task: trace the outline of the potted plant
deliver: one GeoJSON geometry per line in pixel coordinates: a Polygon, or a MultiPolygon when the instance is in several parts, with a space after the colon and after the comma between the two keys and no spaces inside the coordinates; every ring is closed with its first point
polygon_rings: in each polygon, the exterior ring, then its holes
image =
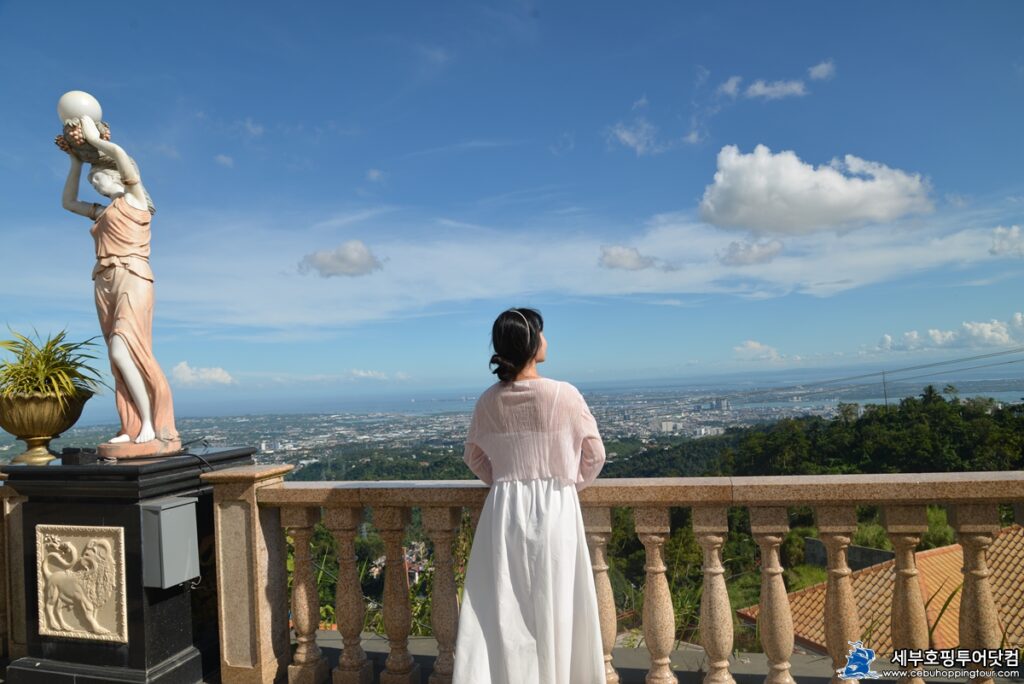
{"type": "Polygon", "coordinates": [[[0,341],[0,348],[12,353],[15,359],[0,361],[0,427],[26,443],[26,451],[12,459],[12,463],[44,465],[55,458],[47,449],[50,442],[72,426],[80,416],[85,403],[102,384],[98,372],[88,363],[96,358],[89,350],[94,346],[92,339],[76,343],[66,341],[66,331],[62,331],[41,343],[13,331],[14,339],[0,341]]]}

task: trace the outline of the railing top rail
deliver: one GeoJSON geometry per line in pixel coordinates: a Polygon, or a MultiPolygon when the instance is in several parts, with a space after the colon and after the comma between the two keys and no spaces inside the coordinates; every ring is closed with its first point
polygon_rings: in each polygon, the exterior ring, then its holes
{"type": "MultiPolygon", "coordinates": [[[[600,479],[579,494],[584,506],[792,506],[801,505],[999,503],[1024,501],[1024,472],[1018,471],[981,472],[742,477],[600,479]]],[[[433,481],[404,481],[284,482],[259,489],[258,498],[261,504],[275,506],[474,506],[481,505],[489,489],[482,482],[468,480],[437,480],[433,481]]]]}

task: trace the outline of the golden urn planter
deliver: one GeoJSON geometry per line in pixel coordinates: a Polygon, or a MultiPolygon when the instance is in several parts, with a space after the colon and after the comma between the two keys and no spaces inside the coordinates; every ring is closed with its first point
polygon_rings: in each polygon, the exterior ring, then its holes
{"type": "Polygon", "coordinates": [[[56,457],[47,449],[50,441],[57,438],[80,418],[85,402],[93,395],[89,391],[79,391],[62,405],[55,396],[38,393],[0,397],[0,428],[26,443],[26,451],[12,459],[12,463],[35,465],[45,465],[56,457]]]}

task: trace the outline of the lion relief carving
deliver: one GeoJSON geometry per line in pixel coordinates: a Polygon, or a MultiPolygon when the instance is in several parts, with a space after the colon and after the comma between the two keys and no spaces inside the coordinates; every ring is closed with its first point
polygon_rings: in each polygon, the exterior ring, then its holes
{"type": "Polygon", "coordinates": [[[77,527],[76,531],[88,533],[76,535],[37,532],[40,547],[39,564],[40,634],[126,642],[123,626],[124,598],[122,529],[118,528],[95,528],[77,527]],[[100,531],[117,531],[117,535],[89,533],[100,531]],[[113,599],[116,604],[112,609],[103,610],[113,599]]]}

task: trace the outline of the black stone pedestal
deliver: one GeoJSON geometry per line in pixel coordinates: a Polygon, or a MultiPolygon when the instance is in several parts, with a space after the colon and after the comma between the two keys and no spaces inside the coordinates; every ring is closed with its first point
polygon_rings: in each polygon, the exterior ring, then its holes
{"type": "Polygon", "coordinates": [[[120,461],[113,464],[72,465],[56,461],[46,466],[9,465],[1,469],[8,477],[7,484],[28,500],[22,504],[26,619],[28,656],[12,662],[7,669],[8,684],[130,682],[169,684],[201,682],[219,669],[212,489],[199,481],[203,472],[253,463],[254,448],[196,449],[180,456],[120,461]],[[127,643],[41,634],[38,592],[36,525],[69,525],[123,529],[125,596],[127,619],[127,643]],[[170,496],[197,497],[196,520],[201,577],[165,589],[143,586],[143,505],[170,496]]]}

